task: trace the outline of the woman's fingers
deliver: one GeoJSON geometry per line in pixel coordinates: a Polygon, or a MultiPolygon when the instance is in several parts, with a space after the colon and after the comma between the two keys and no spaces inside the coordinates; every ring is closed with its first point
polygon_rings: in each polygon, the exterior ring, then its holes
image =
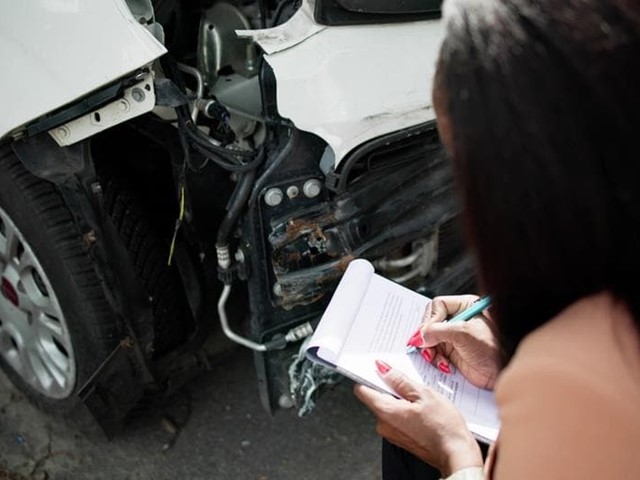
{"type": "MultiPolygon", "coordinates": [[[[436,297],[427,305],[423,319],[423,323],[408,341],[406,345],[425,349],[436,345],[439,343],[430,339],[426,341],[429,326],[433,324],[440,324],[449,318],[465,310],[479,298],[477,295],[467,295],[445,296],[436,297]]],[[[431,349],[427,355],[433,358],[436,352],[431,349]]]]}
{"type": "Polygon", "coordinates": [[[434,348],[423,348],[420,352],[420,354],[426,362],[431,363],[433,360],[436,354],[436,349],[434,348]]]}
{"type": "Polygon", "coordinates": [[[422,344],[422,348],[434,347],[442,343],[455,344],[464,330],[464,323],[450,323],[434,322],[423,327],[422,344]]]}
{"type": "Polygon", "coordinates": [[[356,384],[353,390],[355,395],[379,420],[384,418],[387,419],[397,413],[401,407],[400,403],[407,403],[407,400],[398,399],[386,393],[383,393],[367,386],[359,384],[356,384]]]}
{"type": "Polygon", "coordinates": [[[354,387],[354,393],[359,400],[375,413],[382,410],[389,405],[389,401],[394,399],[388,395],[377,391],[364,385],[356,384],[354,387]]]}
{"type": "Polygon", "coordinates": [[[424,324],[428,324],[434,322],[441,322],[467,309],[472,303],[476,301],[479,297],[475,295],[457,295],[453,296],[439,296],[434,298],[427,306],[423,320],[424,324]]]}
{"type": "Polygon", "coordinates": [[[452,367],[449,361],[445,356],[438,352],[435,356],[433,363],[440,371],[446,374],[450,374],[452,371],[452,367]]]}
{"type": "Polygon", "coordinates": [[[409,401],[414,402],[420,399],[420,390],[421,386],[419,385],[404,374],[396,369],[391,368],[383,373],[379,370],[379,374],[384,381],[388,385],[399,395],[403,398],[409,401]]]}
{"type": "Polygon", "coordinates": [[[447,322],[446,320],[467,309],[480,297],[473,295],[459,295],[435,297],[426,309],[424,322],[420,327],[407,341],[407,345],[419,349],[414,355],[421,355],[424,360],[446,374],[451,373],[454,369],[454,365],[475,385],[492,386],[494,377],[493,372],[497,370],[497,362],[494,357],[497,350],[491,320],[484,315],[487,311],[466,322],[447,322]]]}
{"type": "MultiPolygon", "coordinates": [[[[381,361],[376,361],[376,366],[378,373],[383,380],[388,385],[402,398],[410,402],[414,402],[420,399],[422,386],[413,381],[403,373],[396,369],[381,361]]],[[[359,399],[373,410],[380,411],[393,404],[398,401],[387,394],[379,392],[366,386],[359,385],[354,388],[354,392],[359,399]]]]}

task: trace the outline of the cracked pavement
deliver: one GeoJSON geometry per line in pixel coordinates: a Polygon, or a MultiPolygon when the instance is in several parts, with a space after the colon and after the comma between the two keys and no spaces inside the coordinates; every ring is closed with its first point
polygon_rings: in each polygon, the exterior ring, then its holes
{"type": "Polygon", "coordinates": [[[239,350],[213,362],[211,369],[186,386],[167,403],[149,406],[135,416],[119,436],[109,441],[85,423],[72,423],[40,411],[15,390],[4,375],[0,373],[0,480],[127,479],[137,480],[150,479],[159,480],[181,478],[195,479],[316,480],[374,480],[380,478],[380,444],[373,417],[353,396],[350,383],[345,381],[319,399],[317,410],[305,418],[298,418],[294,410],[282,411],[271,417],[263,410],[259,400],[251,352],[239,350]]]}

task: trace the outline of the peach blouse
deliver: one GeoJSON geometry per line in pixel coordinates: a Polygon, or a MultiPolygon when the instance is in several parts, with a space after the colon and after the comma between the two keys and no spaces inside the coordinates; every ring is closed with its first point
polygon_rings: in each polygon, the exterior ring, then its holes
{"type": "Polygon", "coordinates": [[[627,309],[608,294],[602,293],[578,301],[549,322],[526,337],[508,366],[499,377],[495,391],[502,423],[499,439],[492,455],[489,477],[497,480],[608,479],[640,479],[640,337],[627,309]]]}

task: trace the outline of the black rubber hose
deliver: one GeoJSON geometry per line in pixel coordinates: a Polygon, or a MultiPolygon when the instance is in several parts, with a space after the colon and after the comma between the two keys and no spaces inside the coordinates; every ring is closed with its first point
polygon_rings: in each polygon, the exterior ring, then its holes
{"type": "MultiPolygon", "coordinates": [[[[255,168],[241,175],[230,199],[227,205],[227,209],[226,214],[219,227],[216,242],[216,247],[222,247],[228,245],[228,238],[232,229],[236,222],[251,193],[256,175],[256,170],[255,168]]],[[[263,148],[258,154],[259,157],[265,156],[263,148]]]]}
{"type": "Polygon", "coordinates": [[[209,159],[225,170],[237,173],[242,173],[256,168],[260,162],[259,157],[255,157],[250,163],[246,163],[232,164],[224,160],[213,153],[203,148],[197,144],[192,144],[193,148],[204,156],[205,160],[196,171],[203,167],[209,159]]]}
{"type": "Polygon", "coordinates": [[[267,12],[265,2],[265,0],[259,0],[260,20],[261,28],[263,29],[267,28],[267,12]]]}

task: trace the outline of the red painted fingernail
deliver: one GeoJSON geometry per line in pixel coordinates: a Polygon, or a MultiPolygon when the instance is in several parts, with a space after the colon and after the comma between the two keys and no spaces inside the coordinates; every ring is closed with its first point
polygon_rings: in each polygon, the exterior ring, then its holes
{"type": "Polygon", "coordinates": [[[418,348],[422,346],[423,342],[423,339],[421,334],[421,330],[419,328],[412,336],[407,343],[407,346],[414,347],[418,348]]]}
{"type": "Polygon", "coordinates": [[[375,363],[378,370],[381,374],[385,374],[391,370],[391,366],[386,363],[385,362],[380,360],[376,360],[375,363]]]}
{"type": "Polygon", "coordinates": [[[421,353],[422,357],[428,362],[430,363],[432,361],[432,357],[431,353],[427,350],[422,350],[421,353]]]}
{"type": "Polygon", "coordinates": [[[446,362],[442,361],[438,363],[438,369],[447,374],[450,374],[451,372],[449,365],[446,362]]]}

